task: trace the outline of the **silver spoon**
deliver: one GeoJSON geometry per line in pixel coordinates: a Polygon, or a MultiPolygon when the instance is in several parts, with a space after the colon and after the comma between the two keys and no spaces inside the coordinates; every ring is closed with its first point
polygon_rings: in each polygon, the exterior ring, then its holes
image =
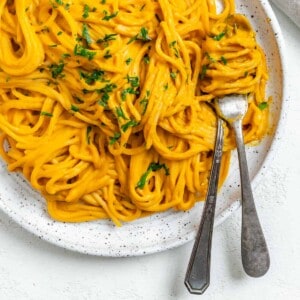
{"type": "Polygon", "coordinates": [[[185,279],[185,284],[190,293],[195,294],[203,294],[206,289],[208,288],[210,280],[210,267],[211,247],[214,219],[218,185],[223,145],[223,122],[221,118],[218,118],[217,132],[216,136],[212,167],[210,175],[209,185],[204,208],[200,224],[194,244],[189,263],[185,279]]]}
{"type": "Polygon", "coordinates": [[[241,251],[243,268],[248,275],[254,277],[259,277],[264,275],[268,271],[270,264],[270,260],[268,250],[264,236],[256,210],[250,182],[247,163],[242,130],[242,120],[248,108],[248,101],[246,95],[229,95],[219,99],[215,99],[216,109],[219,115],[231,125],[235,132],[239,163],[241,183],[242,201],[242,221],[241,244],[241,251]]]}

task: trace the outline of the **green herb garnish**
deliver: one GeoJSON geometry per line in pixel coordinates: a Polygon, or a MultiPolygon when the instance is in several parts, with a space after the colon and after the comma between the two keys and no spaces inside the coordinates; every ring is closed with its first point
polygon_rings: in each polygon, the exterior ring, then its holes
{"type": "Polygon", "coordinates": [[[128,65],[129,65],[132,60],[132,58],[128,57],[130,58],[126,59],[125,63],[128,65]]]}
{"type": "Polygon", "coordinates": [[[58,7],[54,4],[57,3],[56,4],[60,5],[64,5],[64,7],[67,11],[69,9],[70,5],[69,3],[63,4],[65,3],[61,0],[55,0],[55,3],[53,2],[51,1],[50,3],[53,9],[54,7],[54,9],[58,7]]]}
{"type": "Polygon", "coordinates": [[[134,120],[131,120],[121,126],[122,131],[125,132],[130,128],[128,127],[134,127],[140,124],[138,123],[140,122],[138,122],[134,120]]]}
{"type": "Polygon", "coordinates": [[[212,58],[208,52],[205,52],[205,56],[207,57],[210,62],[216,62],[216,61],[213,57],[212,58]]]}
{"type": "Polygon", "coordinates": [[[96,52],[93,52],[85,48],[79,44],[76,44],[74,50],[74,55],[79,56],[81,56],[87,58],[88,60],[92,60],[96,54],[96,52]]]}
{"type": "Polygon", "coordinates": [[[132,42],[137,40],[145,42],[147,42],[151,41],[151,37],[148,34],[148,30],[146,28],[142,27],[139,33],[132,37],[130,39],[127,43],[128,44],[132,43],[132,42]]]}
{"type": "Polygon", "coordinates": [[[128,119],[125,115],[123,109],[121,107],[117,107],[116,109],[116,113],[118,118],[123,118],[124,120],[128,120],[128,119]]]}
{"type": "Polygon", "coordinates": [[[82,32],[82,36],[84,40],[85,40],[88,45],[90,45],[92,42],[92,40],[89,33],[88,25],[85,22],[83,25],[82,32]]]}
{"type": "Polygon", "coordinates": [[[138,95],[139,93],[139,91],[134,89],[135,88],[130,87],[128,88],[127,88],[121,91],[121,97],[124,102],[126,99],[126,95],[129,94],[138,95]]]}
{"type": "Polygon", "coordinates": [[[117,87],[115,84],[113,84],[109,83],[111,84],[106,84],[104,88],[96,90],[98,92],[96,93],[102,94],[101,99],[97,103],[105,108],[107,108],[108,101],[110,97],[109,94],[110,93],[117,87]]]}
{"type": "Polygon", "coordinates": [[[107,11],[105,9],[103,12],[105,16],[101,19],[107,21],[108,21],[113,18],[117,16],[118,15],[118,11],[113,13],[109,15],[107,11]]]}
{"type": "Polygon", "coordinates": [[[135,76],[131,76],[127,75],[127,78],[126,76],[128,83],[130,83],[132,87],[138,87],[139,85],[139,77],[135,76]]]}
{"type": "Polygon", "coordinates": [[[64,75],[62,74],[65,64],[62,62],[58,63],[60,64],[54,64],[50,65],[49,69],[50,69],[52,75],[53,76],[51,77],[56,79],[58,77],[64,77],[64,75]]]}
{"type": "Polygon", "coordinates": [[[105,35],[102,39],[98,39],[97,42],[97,43],[102,44],[103,44],[104,47],[107,47],[108,46],[108,42],[114,40],[116,40],[116,36],[119,34],[105,34],[105,35]]]}
{"type": "Polygon", "coordinates": [[[68,58],[72,56],[68,53],[65,53],[61,55],[63,59],[64,58],[68,58]]]}
{"type": "Polygon", "coordinates": [[[108,138],[110,139],[109,144],[112,145],[118,140],[120,139],[121,135],[121,133],[117,132],[115,132],[113,137],[108,138]]]}
{"type": "Polygon", "coordinates": [[[107,50],[104,55],[103,57],[106,59],[108,59],[112,57],[111,52],[110,54],[110,50],[107,50]]]}
{"type": "Polygon", "coordinates": [[[143,61],[147,64],[151,63],[150,62],[150,58],[148,54],[146,54],[145,56],[144,54],[143,61]]]}
{"type": "Polygon", "coordinates": [[[260,110],[264,110],[268,107],[268,103],[266,102],[261,102],[258,106],[258,107],[260,110]]]}
{"type": "Polygon", "coordinates": [[[149,37],[148,32],[148,30],[146,28],[142,27],[138,36],[138,40],[140,40],[146,42],[151,41],[151,37],[149,37]]]}
{"type": "Polygon", "coordinates": [[[143,108],[142,114],[145,114],[146,111],[148,106],[149,100],[150,92],[148,89],[146,92],[146,96],[140,101],[140,105],[144,107],[143,108]]]}
{"type": "Polygon", "coordinates": [[[207,72],[208,66],[209,65],[203,65],[202,68],[200,76],[200,78],[202,81],[205,77],[207,72]]]}
{"type": "Polygon", "coordinates": [[[46,116],[51,117],[54,115],[52,113],[44,111],[41,111],[40,114],[42,116],[46,116]]]}
{"type": "Polygon", "coordinates": [[[103,70],[95,70],[90,73],[87,73],[80,71],[80,78],[83,78],[87,84],[92,84],[96,81],[101,81],[103,80],[104,72],[103,70]]]}
{"type": "Polygon", "coordinates": [[[90,133],[92,129],[92,126],[87,126],[86,133],[86,138],[87,144],[90,144],[90,133]]]}
{"type": "Polygon", "coordinates": [[[108,102],[108,101],[110,97],[108,93],[104,93],[101,98],[98,102],[98,104],[104,107],[105,108],[107,108],[108,102]]]}
{"type": "Polygon", "coordinates": [[[175,41],[172,41],[169,45],[170,48],[173,49],[174,53],[177,58],[181,57],[180,56],[179,52],[176,46],[177,42],[178,41],[173,40],[175,41]]]}
{"type": "Polygon", "coordinates": [[[212,37],[215,41],[220,41],[224,36],[225,38],[225,34],[226,35],[228,30],[226,28],[224,31],[219,34],[212,37]]]}
{"type": "Polygon", "coordinates": [[[170,72],[170,77],[175,80],[177,75],[178,74],[174,72],[170,72]]]}
{"type": "Polygon", "coordinates": [[[75,112],[78,112],[79,111],[79,107],[75,106],[76,105],[71,104],[71,110],[75,112]]]}
{"type": "Polygon", "coordinates": [[[222,57],[220,58],[223,64],[226,65],[227,64],[227,60],[224,56],[220,56],[222,57]]]}
{"type": "Polygon", "coordinates": [[[160,164],[159,162],[155,163],[153,162],[151,163],[150,163],[147,170],[141,177],[136,186],[136,188],[138,188],[142,189],[146,185],[147,177],[151,174],[149,173],[157,171],[163,169],[164,169],[165,173],[166,176],[170,175],[169,168],[164,164],[160,164]]]}
{"type": "Polygon", "coordinates": [[[86,3],[84,6],[83,13],[82,17],[84,18],[88,18],[89,16],[90,8],[86,3]]]}

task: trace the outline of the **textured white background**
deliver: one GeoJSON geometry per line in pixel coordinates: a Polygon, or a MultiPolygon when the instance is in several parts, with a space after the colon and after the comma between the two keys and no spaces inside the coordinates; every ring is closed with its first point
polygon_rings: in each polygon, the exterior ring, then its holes
{"type": "Polygon", "coordinates": [[[142,300],[197,299],[273,299],[300,300],[300,157],[300,30],[280,12],[274,8],[280,23],[287,46],[287,55],[290,108],[287,123],[287,136],[278,153],[273,165],[268,171],[263,181],[254,192],[259,213],[271,254],[271,268],[264,277],[257,279],[249,278],[242,270],[240,254],[240,210],[235,213],[215,230],[213,240],[211,276],[211,284],[204,296],[193,296],[188,294],[183,283],[184,277],[192,246],[192,242],[178,248],[158,254],[142,257],[121,259],[93,257],[70,252],[44,242],[21,228],[0,211],[0,299],[69,299],[142,300]]]}

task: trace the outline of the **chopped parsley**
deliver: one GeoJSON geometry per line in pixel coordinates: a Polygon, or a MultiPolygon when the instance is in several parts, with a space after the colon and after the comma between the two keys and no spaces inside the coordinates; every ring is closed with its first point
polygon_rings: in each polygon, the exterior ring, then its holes
{"type": "Polygon", "coordinates": [[[130,57],[126,59],[125,63],[128,65],[131,63],[132,59],[132,57],[131,59],[130,57]]]}
{"type": "Polygon", "coordinates": [[[212,37],[215,41],[220,41],[224,36],[225,38],[225,36],[227,33],[227,29],[225,30],[219,34],[212,37]]]}
{"type": "Polygon", "coordinates": [[[146,185],[147,177],[151,174],[149,173],[154,172],[159,170],[164,169],[165,173],[166,176],[170,175],[169,168],[164,164],[160,164],[158,161],[157,163],[153,162],[151,163],[150,163],[148,167],[146,172],[143,174],[142,175],[136,186],[136,188],[138,188],[142,189],[146,185]]]}
{"type": "Polygon", "coordinates": [[[146,42],[151,40],[151,37],[149,37],[148,32],[148,30],[146,28],[142,27],[138,36],[138,39],[143,41],[146,42]]]}
{"type": "Polygon", "coordinates": [[[207,57],[210,62],[216,62],[216,61],[213,57],[212,58],[208,52],[205,52],[205,56],[207,57]]]}
{"type": "Polygon", "coordinates": [[[78,112],[79,110],[80,109],[76,106],[72,104],[71,105],[71,110],[75,112],[78,112]]]}
{"type": "Polygon", "coordinates": [[[111,55],[110,50],[107,50],[104,55],[103,57],[106,59],[108,59],[112,57],[112,53],[111,55]]]}
{"type": "Polygon", "coordinates": [[[58,6],[55,5],[57,4],[63,6],[64,6],[65,9],[68,10],[70,6],[70,4],[68,3],[65,4],[62,0],[55,0],[55,2],[52,1],[50,2],[52,6],[53,9],[54,7],[54,9],[58,7],[58,6]]]}
{"type": "Polygon", "coordinates": [[[88,18],[89,17],[90,7],[86,4],[85,4],[83,9],[83,13],[82,17],[84,18],[88,18]]]}
{"type": "Polygon", "coordinates": [[[100,94],[103,93],[109,93],[113,91],[113,89],[115,89],[117,87],[116,84],[112,83],[108,83],[110,84],[106,84],[104,88],[95,90],[100,94]]]}
{"type": "Polygon", "coordinates": [[[103,16],[102,20],[108,21],[113,18],[117,16],[118,15],[118,11],[113,13],[109,15],[107,11],[105,9],[103,12],[104,14],[104,18],[103,16]]]}
{"type": "Polygon", "coordinates": [[[121,133],[117,132],[115,132],[113,137],[108,138],[110,139],[109,144],[112,145],[117,142],[120,138],[121,137],[121,133]]]}
{"type": "Polygon", "coordinates": [[[116,36],[119,34],[105,34],[103,38],[102,39],[98,39],[96,42],[103,45],[106,48],[108,46],[108,42],[114,40],[116,40],[116,36]]]}
{"type": "Polygon", "coordinates": [[[64,74],[62,74],[65,64],[62,62],[58,63],[60,64],[54,64],[50,65],[49,69],[50,69],[52,77],[52,78],[56,78],[55,79],[59,77],[61,78],[64,77],[64,74]]]}
{"type": "Polygon", "coordinates": [[[177,73],[173,72],[170,72],[170,77],[175,80],[177,76],[177,73]]]}
{"type": "Polygon", "coordinates": [[[225,65],[227,64],[227,60],[224,56],[220,56],[222,57],[220,58],[222,63],[225,65]]]}
{"type": "Polygon", "coordinates": [[[148,89],[146,92],[146,96],[140,101],[140,105],[143,107],[142,114],[146,114],[144,113],[146,112],[149,100],[150,92],[148,89]]]}
{"type": "Polygon", "coordinates": [[[121,126],[122,131],[125,132],[130,128],[128,127],[134,127],[138,125],[140,125],[138,124],[140,123],[135,120],[131,120],[121,126]]]}
{"type": "Polygon", "coordinates": [[[63,58],[68,58],[72,56],[68,53],[64,53],[60,56],[63,58]]]}
{"type": "Polygon", "coordinates": [[[264,110],[268,107],[268,103],[266,102],[261,102],[258,106],[258,107],[260,110],[264,110]]]}
{"type": "Polygon", "coordinates": [[[83,78],[87,84],[92,84],[96,81],[103,81],[104,71],[99,69],[97,69],[91,72],[92,73],[87,73],[80,71],[80,78],[83,78]]]}
{"type": "Polygon", "coordinates": [[[92,60],[96,54],[96,52],[91,51],[85,48],[79,44],[76,44],[74,48],[74,55],[79,56],[81,56],[87,58],[88,60],[92,60]]]}
{"type": "Polygon", "coordinates": [[[52,113],[44,111],[41,111],[40,114],[42,116],[52,117],[54,115],[52,113]]]}
{"type": "Polygon", "coordinates": [[[139,93],[139,77],[135,76],[131,76],[127,75],[127,82],[130,83],[131,86],[121,91],[121,97],[123,101],[126,100],[126,95],[129,94],[138,95],[139,93]]]}
{"type": "Polygon", "coordinates": [[[87,126],[86,133],[86,138],[87,144],[90,144],[90,133],[92,129],[92,126],[87,126]]]}
{"type": "Polygon", "coordinates": [[[203,65],[202,68],[200,76],[200,78],[202,81],[205,77],[207,72],[208,66],[209,65],[203,65]]]}
{"type": "Polygon", "coordinates": [[[137,40],[145,42],[147,42],[151,41],[151,37],[148,34],[148,30],[144,27],[142,27],[139,33],[132,37],[131,37],[127,43],[128,44],[132,43],[132,42],[137,40]]]}
{"type": "Polygon", "coordinates": [[[139,85],[139,77],[137,76],[131,76],[127,75],[127,78],[126,76],[128,83],[130,83],[132,87],[138,87],[139,85]]]}
{"type": "Polygon", "coordinates": [[[124,102],[126,99],[126,95],[129,94],[138,95],[139,93],[139,91],[134,89],[135,88],[130,87],[128,88],[127,88],[121,91],[121,97],[124,102]]]}
{"type": "Polygon", "coordinates": [[[83,25],[82,32],[82,36],[84,40],[85,40],[88,45],[90,45],[92,42],[92,40],[89,33],[88,25],[85,22],[83,25]]]}
{"type": "Polygon", "coordinates": [[[174,53],[177,58],[181,57],[180,56],[179,52],[176,46],[177,45],[177,41],[175,40],[173,41],[169,44],[169,46],[172,50],[173,48],[174,53]]]}
{"type": "Polygon", "coordinates": [[[123,118],[124,120],[128,120],[128,119],[125,115],[123,110],[122,107],[117,107],[116,110],[116,114],[118,118],[123,118]]]}
{"type": "Polygon", "coordinates": [[[151,63],[150,62],[150,58],[148,54],[145,54],[143,58],[143,61],[147,64],[151,63]]]}
{"type": "Polygon", "coordinates": [[[100,101],[99,99],[98,104],[104,107],[105,108],[107,108],[108,101],[110,97],[109,95],[117,86],[114,84],[108,83],[110,84],[106,84],[104,88],[96,90],[98,91],[96,92],[102,95],[100,101]]]}
{"type": "Polygon", "coordinates": [[[110,97],[108,93],[103,93],[102,97],[101,98],[98,102],[98,104],[104,107],[105,108],[107,108],[108,102],[108,101],[110,97]]]}

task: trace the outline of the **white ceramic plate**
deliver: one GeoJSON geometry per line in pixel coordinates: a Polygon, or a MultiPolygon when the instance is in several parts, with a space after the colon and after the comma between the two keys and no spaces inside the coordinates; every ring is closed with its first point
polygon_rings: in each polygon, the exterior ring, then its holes
{"type": "MultiPolygon", "coordinates": [[[[49,218],[44,201],[38,193],[32,190],[28,183],[18,174],[9,174],[4,163],[0,160],[0,208],[19,224],[31,232],[43,239],[64,248],[92,255],[111,256],[131,256],[147,254],[164,250],[181,245],[194,238],[200,219],[204,203],[197,204],[190,212],[178,212],[170,211],[145,218],[124,225],[120,228],[116,228],[110,221],[100,221],[75,224],[56,222],[49,218]]],[[[248,148],[247,153],[249,161],[250,176],[254,188],[263,178],[264,170],[270,163],[278,146],[278,142],[282,136],[282,124],[286,114],[286,104],[284,98],[284,65],[282,52],[283,42],[278,23],[270,6],[267,1],[249,0],[237,0],[236,5],[237,11],[247,15],[257,32],[257,37],[267,56],[270,78],[266,95],[273,95],[272,116],[271,125],[274,130],[273,135],[267,136],[259,146],[248,148]]],[[[240,194],[238,165],[236,156],[234,153],[229,176],[219,196],[216,211],[216,225],[220,224],[233,211],[240,206],[239,198],[240,194]]]]}

